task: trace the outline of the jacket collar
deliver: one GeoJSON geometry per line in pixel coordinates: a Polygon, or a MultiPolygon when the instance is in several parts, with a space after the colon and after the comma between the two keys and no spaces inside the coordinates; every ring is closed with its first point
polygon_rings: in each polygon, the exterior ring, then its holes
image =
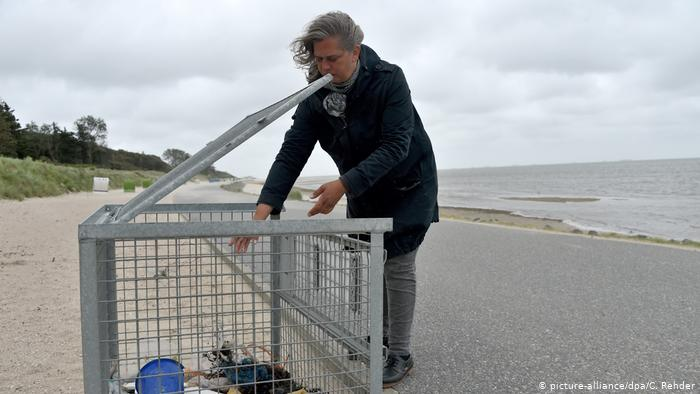
{"type": "Polygon", "coordinates": [[[361,44],[360,65],[361,69],[357,79],[353,87],[350,92],[350,96],[353,98],[357,98],[366,88],[371,74],[382,69],[381,60],[375,51],[368,46],[361,44]]]}
{"type": "Polygon", "coordinates": [[[380,62],[380,58],[374,50],[367,46],[361,43],[360,61],[361,67],[365,70],[369,70],[375,67],[380,62]]]}

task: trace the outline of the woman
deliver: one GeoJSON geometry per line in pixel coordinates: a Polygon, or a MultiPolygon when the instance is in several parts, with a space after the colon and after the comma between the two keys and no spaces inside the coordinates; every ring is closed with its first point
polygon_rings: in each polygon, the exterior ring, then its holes
{"type": "MultiPolygon", "coordinates": [[[[370,48],[362,44],[364,33],[345,12],[331,12],[317,17],[308,25],[304,34],[292,43],[295,63],[307,71],[307,80],[311,82],[329,73],[333,75],[332,82],[302,102],[293,116],[294,121],[271,168],[258,201],[254,219],[264,220],[273,212],[278,212],[317,142],[334,159],[340,174],[339,179],[326,183],[312,193],[312,198],[319,199],[307,214],[330,213],[343,195],[347,197],[347,216],[352,218],[393,217],[393,231],[385,235],[387,258],[384,269],[384,341],[389,350],[383,373],[384,386],[389,387],[399,382],[413,366],[410,348],[410,340],[416,293],[415,260],[417,251],[431,223],[438,221],[436,166],[430,140],[412,103],[409,89],[402,70],[397,66],[384,61],[370,48]]],[[[251,238],[232,239],[238,251],[246,250],[251,238]]]]}

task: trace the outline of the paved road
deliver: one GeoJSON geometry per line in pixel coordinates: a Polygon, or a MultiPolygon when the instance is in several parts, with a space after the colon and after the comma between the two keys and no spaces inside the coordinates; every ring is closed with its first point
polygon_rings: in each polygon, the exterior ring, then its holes
{"type": "Polygon", "coordinates": [[[418,269],[420,298],[417,306],[414,346],[419,368],[400,390],[407,392],[537,392],[540,382],[550,383],[634,382],[669,381],[696,383],[696,392],[700,392],[700,252],[655,246],[445,221],[432,228],[420,252],[418,269]]]}
{"type": "MultiPolygon", "coordinates": [[[[402,393],[428,393],[545,392],[554,384],[574,384],[653,383],[660,391],[663,382],[695,384],[694,390],[665,392],[700,392],[700,251],[538,232],[449,221],[444,221],[432,227],[419,253],[418,261],[419,293],[413,343],[417,366],[408,379],[395,389],[402,393]],[[544,382],[546,390],[539,390],[539,382],[544,382]]],[[[243,197],[239,194],[223,194],[210,185],[201,185],[185,194],[209,201],[255,200],[255,196],[243,197]]],[[[287,216],[302,217],[309,203],[291,203],[287,216]]],[[[178,203],[187,200],[175,197],[178,203]]]]}

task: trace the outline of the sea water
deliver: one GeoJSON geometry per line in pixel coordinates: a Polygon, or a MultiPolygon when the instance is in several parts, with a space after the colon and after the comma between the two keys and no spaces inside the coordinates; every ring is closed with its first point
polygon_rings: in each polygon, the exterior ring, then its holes
{"type": "MultiPolygon", "coordinates": [[[[700,158],[684,159],[541,165],[438,170],[439,190],[438,203],[442,206],[507,210],[519,215],[561,220],[584,230],[611,231],[625,234],[650,236],[681,240],[685,239],[700,240],[700,158]],[[580,202],[550,202],[519,200],[510,200],[514,198],[544,197],[589,198],[596,201],[580,202]]],[[[296,185],[312,189],[334,177],[306,177],[299,180],[296,185]]]]}

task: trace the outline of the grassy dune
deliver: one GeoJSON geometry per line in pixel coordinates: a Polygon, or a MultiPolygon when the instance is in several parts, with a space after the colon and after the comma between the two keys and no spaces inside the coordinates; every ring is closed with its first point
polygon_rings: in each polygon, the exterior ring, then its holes
{"type": "Polygon", "coordinates": [[[0,157],[0,199],[9,199],[20,200],[31,197],[38,197],[55,196],[71,192],[86,191],[92,191],[93,176],[108,177],[110,181],[110,188],[122,188],[125,181],[131,181],[140,186],[144,181],[152,181],[164,174],[156,171],[128,171],[97,168],[90,166],[73,166],[57,165],[26,159],[21,160],[4,157],[0,157]]]}

